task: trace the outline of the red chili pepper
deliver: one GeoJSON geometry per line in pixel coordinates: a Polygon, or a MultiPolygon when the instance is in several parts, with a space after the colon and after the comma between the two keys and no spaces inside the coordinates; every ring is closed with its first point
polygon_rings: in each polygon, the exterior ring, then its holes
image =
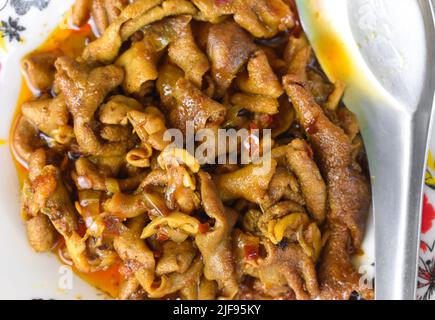
{"type": "Polygon", "coordinates": [[[228,4],[232,2],[232,0],[214,0],[216,5],[218,5],[219,6],[228,4]]]}
{"type": "Polygon", "coordinates": [[[158,233],[157,237],[157,241],[163,242],[169,240],[169,236],[165,233],[158,233]]]}
{"type": "Polygon", "coordinates": [[[84,237],[87,231],[87,228],[85,222],[81,219],[79,219],[77,226],[77,231],[80,236],[80,237],[84,237]]]}
{"type": "Polygon", "coordinates": [[[267,118],[268,126],[268,127],[272,128],[276,120],[276,116],[274,115],[268,115],[268,120],[267,118]]]}
{"type": "Polygon", "coordinates": [[[203,224],[200,224],[199,227],[199,233],[202,234],[207,233],[210,229],[210,225],[207,223],[203,224]]]}
{"type": "Polygon", "coordinates": [[[258,129],[258,127],[255,122],[250,122],[249,126],[250,130],[254,130],[258,129]]]}
{"type": "Polygon", "coordinates": [[[243,246],[245,259],[252,260],[254,260],[258,258],[259,254],[259,249],[258,245],[254,244],[251,244],[243,246]]]}

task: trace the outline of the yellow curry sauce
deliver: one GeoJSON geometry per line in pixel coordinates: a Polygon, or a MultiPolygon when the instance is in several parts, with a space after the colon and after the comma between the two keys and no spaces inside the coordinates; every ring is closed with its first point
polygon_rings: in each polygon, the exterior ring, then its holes
{"type": "MultiPolygon", "coordinates": [[[[88,24],[79,29],[72,29],[63,21],[50,35],[46,41],[38,48],[29,54],[37,52],[48,52],[59,51],[66,55],[73,57],[79,56],[87,42],[94,37],[90,24],[88,24]]],[[[108,294],[112,297],[117,297],[120,281],[119,264],[115,264],[106,270],[97,272],[87,273],[80,272],[73,266],[71,262],[62,257],[62,249],[65,245],[62,238],[52,250],[63,263],[71,265],[74,273],[87,282],[98,289],[108,294]]],[[[33,99],[37,93],[29,84],[24,77],[22,77],[20,93],[18,97],[16,110],[10,136],[13,137],[13,133],[16,127],[17,121],[21,115],[21,105],[25,102],[33,99]]],[[[15,151],[12,143],[10,143],[11,150],[17,170],[20,187],[21,188],[28,173],[27,166],[17,155],[15,151]]]]}

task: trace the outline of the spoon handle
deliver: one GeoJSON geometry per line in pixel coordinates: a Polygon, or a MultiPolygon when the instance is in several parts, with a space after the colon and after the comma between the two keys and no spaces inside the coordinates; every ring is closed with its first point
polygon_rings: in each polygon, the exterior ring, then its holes
{"type": "Polygon", "coordinates": [[[378,143],[370,145],[373,149],[369,153],[373,159],[371,169],[374,176],[373,187],[373,195],[375,219],[376,286],[375,290],[376,298],[380,300],[391,299],[411,300],[416,298],[417,276],[420,238],[424,176],[428,151],[428,144],[432,129],[432,121],[434,110],[435,72],[434,66],[435,54],[434,44],[435,34],[433,9],[435,1],[420,1],[422,12],[427,26],[429,41],[426,81],[418,107],[415,112],[410,115],[398,112],[389,114],[383,113],[378,115],[378,125],[383,125],[384,130],[379,130],[370,133],[378,143]],[[386,154],[383,150],[389,150],[391,154],[386,154]]]}
{"type": "Polygon", "coordinates": [[[374,177],[372,181],[375,229],[376,284],[375,289],[376,299],[383,300],[408,300],[415,299],[419,246],[419,242],[425,162],[427,151],[427,139],[429,128],[430,109],[425,112],[416,113],[416,117],[410,118],[405,115],[393,114],[384,118],[387,131],[379,131],[373,135],[377,142],[371,151],[367,150],[372,159],[371,173],[374,177]],[[388,143],[388,148],[384,145],[388,143]]]}
{"type": "MultiPolygon", "coordinates": [[[[371,176],[373,199],[373,213],[375,225],[376,299],[415,299],[416,289],[421,216],[423,180],[428,140],[431,131],[435,85],[435,25],[433,7],[435,0],[407,0],[393,2],[386,0],[320,0],[310,1],[298,0],[297,4],[304,29],[326,74],[334,81],[339,79],[347,85],[344,101],[348,108],[357,115],[367,152],[371,176]]],[[[368,226],[368,245],[372,239],[373,229],[368,226]]],[[[372,258],[371,246],[365,256],[372,258]]],[[[361,263],[371,263],[366,260],[361,263]]]]}

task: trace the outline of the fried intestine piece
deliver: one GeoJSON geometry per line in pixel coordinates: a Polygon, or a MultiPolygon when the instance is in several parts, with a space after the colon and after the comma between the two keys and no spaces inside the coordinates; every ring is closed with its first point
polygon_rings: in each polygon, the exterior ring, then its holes
{"type": "Polygon", "coordinates": [[[19,161],[25,166],[27,165],[33,152],[37,149],[44,146],[40,138],[39,131],[37,127],[36,127],[28,120],[24,116],[20,116],[17,120],[13,133],[11,144],[12,150],[19,161]]]}
{"type": "Polygon", "coordinates": [[[267,207],[277,202],[282,199],[289,200],[294,202],[302,206],[306,205],[305,204],[305,200],[302,194],[301,188],[299,183],[297,179],[293,173],[287,169],[285,165],[283,166],[278,166],[274,175],[270,183],[267,191],[270,204],[265,206],[267,207]]]}
{"type": "Polygon", "coordinates": [[[73,6],[72,7],[71,17],[71,21],[74,26],[80,27],[82,26],[89,20],[90,16],[90,11],[93,1],[94,0],[76,0],[73,6]]]}
{"type": "Polygon", "coordinates": [[[164,140],[164,135],[167,130],[165,122],[165,118],[162,112],[157,108],[151,106],[142,111],[131,110],[133,111],[128,112],[127,116],[132,126],[134,131],[139,137],[143,145],[148,145],[157,151],[161,151],[165,149],[169,142],[164,140]]]}
{"type": "Polygon", "coordinates": [[[126,157],[127,162],[131,165],[137,167],[149,167],[151,164],[151,158],[154,154],[154,150],[162,151],[170,142],[164,140],[164,136],[167,130],[165,123],[165,118],[162,112],[158,108],[150,106],[148,107],[142,112],[134,110],[129,112],[127,116],[132,126],[135,133],[137,134],[141,141],[141,146],[129,151],[126,157]]]}
{"type": "Polygon", "coordinates": [[[39,149],[32,154],[29,164],[29,175],[23,187],[23,206],[24,214],[29,217],[35,217],[42,213],[47,216],[56,230],[64,239],[68,253],[76,268],[82,272],[90,272],[95,269],[90,265],[86,250],[86,237],[82,238],[78,233],[78,216],[72,204],[70,196],[62,179],[62,175],[59,169],[52,165],[48,165],[45,150],[39,149]]]}
{"type": "Polygon", "coordinates": [[[228,201],[242,198],[255,203],[261,204],[267,201],[267,191],[270,183],[276,171],[277,162],[272,159],[270,161],[256,165],[252,164],[233,172],[213,176],[219,193],[220,198],[225,202],[228,201]]]}
{"type": "Polygon", "coordinates": [[[74,125],[74,132],[78,143],[82,152],[89,155],[109,157],[123,155],[129,149],[129,143],[121,142],[103,142],[96,134],[93,129],[94,119],[95,113],[106,97],[110,92],[122,83],[124,77],[124,73],[122,69],[113,65],[93,69],[68,57],[61,57],[56,62],[56,67],[58,71],[56,74],[56,81],[64,96],[69,110],[73,117],[74,125]]]}
{"type": "Polygon", "coordinates": [[[308,42],[307,38],[303,35],[298,38],[291,36],[288,43],[284,53],[284,59],[288,66],[287,73],[287,77],[291,77],[293,82],[299,83],[303,83],[307,82],[308,78],[307,71],[307,67],[309,63],[312,58],[312,49],[308,42]]]}
{"type": "Polygon", "coordinates": [[[129,1],[127,0],[92,0],[92,4],[90,8],[91,10],[91,15],[99,33],[103,34],[104,32],[112,22],[114,22],[124,8],[128,5],[129,1]]]}
{"type": "MultiPolygon", "coordinates": [[[[305,215],[305,211],[303,207],[296,203],[291,201],[281,201],[265,210],[263,214],[259,218],[257,223],[257,227],[262,233],[262,235],[267,237],[275,244],[279,243],[283,237],[275,241],[276,237],[274,232],[275,226],[270,224],[270,221],[278,221],[283,218],[292,214],[301,214],[305,215]]],[[[299,226],[306,223],[309,218],[305,216],[299,218],[295,220],[294,228],[290,228],[289,232],[284,234],[287,237],[294,240],[293,237],[299,226]]]]}
{"type": "Polygon", "coordinates": [[[284,240],[284,244],[290,242],[299,244],[306,256],[310,258],[315,262],[318,260],[322,249],[322,235],[319,229],[315,223],[311,221],[304,208],[298,204],[291,201],[282,201],[265,210],[263,214],[258,218],[257,227],[261,231],[261,235],[267,237],[273,244],[278,245],[284,240]]]}
{"type": "Polygon", "coordinates": [[[163,2],[163,0],[139,0],[129,5],[122,11],[120,15],[105,31],[102,36],[88,45],[83,53],[83,58],[88,61],[100,61],[104,63],[110,63],[114,61],[122,44],[126,39],[122,39],[120,32],[122,27],[126,22],[135,17],[144,14],[149,10],[163,2]]]}
{"type": "Polygon", "coordinates": [[[278,100],[274,98],[269,96],[248,94],[244,93],[237,93],[231,96],[231,103],[236,106],[240,107],[254,113],[262,113],[271,115],[275,115],[279,113],[279,104],[278,100]]]}
{"type": "Polygon", "coordinates": [[[60,144],[68,144],[74,137],[73,128],[68,125],[69,115],[66,104],[65,99],[63,95],[60,95],[54,98],[43,98],[27,102],[22,105],[21,109],[23,116],[42,132],[48,136],[55,139],[56,142],[60,144]]]}
{"type": "Polygon", "coordinates": [[[199,10],[195,18],[199,20],[207,21],[214,24],[221,22],[225,19],[225,17],[232,14],[232,4],[233,0],[218,1],[212,0],[191,0],[199,10]]]}
{"type": "Polygon", "coordinates": [[[189,214],[200,207],[200,199],[196,193],[196,183],[194,174],[198,172],[200,167],[197,159],[195,158],[184,149],[172,148],[169,146],[159,155],[158,160],[160,167],[166,171],[167,177],[167,185],[165,189],[165,197],[166,203],[171,210],[178,209],[183,212],[189,214]]]}
{"type": "Polygon", "coordinates": [[[136,100],[125,96],[119,95],[111,96],[108,101],[99,108],[99,119],[101,123],[111,125],[121,125],[125,126],[129,124],[128,113],[132,111],[144,111],[144,106],[136,100]]]}
{"type": "Polygon", "coordinates": [[[269,63],[268,58],[263,50],[260,49],[253,54],[248,63],[246,71],[239,74],[236,80],[236,84],[243,93],[237,93],[231,96],[231,103],[236,106],[241,107],[252,112],[273,115],[278,114],[280,105],[278,99],[283,94],[283,90],[278,78],[272,69],[269,63]]]}
{"type": "Polygon", "coordinates": [[[247,66],[247,71],[239,76],[236,82],[239,88],[243,91],[252,94],[267,96],[277,99],[284,93],[283,89],[277,77],[269,63],[268,58],[263,50],[257,50],[250,59],[247,66]]]}
{"type": "Polygon", "coordinates": [[[54,246],[58,238],[58,234],[56,230],[50,220],[46,215],[42,214],[38,214],[26,221],[26,229],[29,242],[32,248],[36,252],[47,252],[51,250],[54,246]]]}
{"type": "Polygon", "coordinates": [[[216,24],[229,15],[233,15],[235,21],[257,38],[270,38],[282,31],[292,28],[295,24],[294,14],[284,0],[226,0],[222,1],[206,0],[193,0],[193,3],[197,6],[200,11],[197,16],[197,19],[209,21],[216,24]]]}
{"type": "Polygon", "coordinates": [[[174,96],[175,88],[177,83],[179,79],[184,78],[184,72],[178,67],[167,62],[160,67],[159,72],[159,77],[156,83],[156,88],[159,93],[162,104],[167,110],[174,110],[177,106],[177,102],[174,96]]]}
{"type": "Polygon", "coordinates": [[[44,214],[41,209],[46,205],[46,201],[51,195],[56,187],[56,181],[43,170],[45,159],[45,155],[41,149],[30,156],[29,167],[30,171],[29,176],[24,182],[21,194],[21,206],[22,214],[25,220],[27,234],[29,242],[33,250],[37,252],[47,252],[53,248],[59,236],[59,234],[50,219],[48,215],[44,214]],[[32,189],[36,187],[38,189],[32,189]]]}
{"type": "Polygon", "coordinates": [[[207,280],[215,280],[226,298],[233,298],[238,292],[238,285],[235,273],[235,267],[232,255],[231,233],[236,221],[237,217],[235,212],[224,207],[213,182],[210,175],[201,171],[199,175],[201,186],[201,196],[205,212],[211,218],[215,220],[214,225],[211,230],[205,233],[196,235],[195,242],[202,255],[204,263],[204,274],[207,280]]]}
{"type": "Polygon", "coordinates": [[[191,240],[188,239],[180,243],[178,243],[171,241],[167,241],[163,243],[162,248],[162,254],[157,264],[156,269],[156,275],[160,276],[168,274],[175,272],[179,273],[183,273],[187,271],[189,267],[192,263],[197,253],[197,251],[193,244],[191,240]]]}
{"type": "Polygon", "coordinates": [[[327,188],[317,165],[313,158],[313,154],[309,145],[304,141],[300,139],[295,139],[289,144],[287,154],[287,160],[290,168],[297,178],[298,178],[308,211],[318,224],[321,225],[325,219],[327,204],[327,188]]]}
{"type": "Polygon", "coordinates": [[[250,56],[256,49],[256,47],[251,36],[234,22],[227,20],[211,26],[208,34],[207,53],[211,62],[211,71],[213,78],[217,85],[217,96],[222,97],[230,86],[237,74],[248,61],[250,56]]]}
{"type": "Polygon", "coordinates": [[[200,207],[200,200],[198,196],[195,192],[195,182],[191,176],[188,170],[183,166],[171,166],[167,168],[168,184],[165,191],[165,199],[167,204],[170,209],[175,209],[177,208],[181,211],[189,214],[200,207]]]}
{"type": "Polygon", "coordinates": [[[158,216],[166,216],[170,214],[172,210],[177,210],[189,214],[200,207],[200,200],[196,192],[196,183],[192,173],[198,172],[199,168],[196,159],[190,156],[195,162],[194,166],[189,166],[189,161],[183,163],[183,154],[187,154],[186,150],[179,149],[175,149],[176,154],[167,156],[166,153],[167,148],[160,154],[164,156],[159,158],[159,163],[163,169],[155,169],[148,174],[139,187],[133,194],[116,193],[104,203],[104,207],[105,211],[122,218],[133,218],[147,212],[150,214],[158,216]],[[164,197],[159,193],[152,192],[149,189],[155,187],[160,188],[164,193],[164,197]],[[181,155],[179,158],[177,154],[181,155]]]}
{"type": "Polygon", "coordinates": [[[113,244],[116,251],[121,259],[129,268],[133,273],[138,282],[146,291],[151,288],[154,281],[156,264],[154,254],[144,241],[140,239],[140,234],[142,229],[145,225],[146,221],[143,216],[139,216],[129,221],[130,225],[128,227],[124,227],[122,231],[118,236],[114,238],[113,244]]]}
{"type": "Polygon", "coordinates": [[[143,96],[153,85],[153,80],[157,80],[158,74],[157,65],[164,49],[168,47],[168,55],[172,63],[178,66],[184,70],[186,78],[194,83],[197,87],[201,88],[203,75],[209,70],[210,66],[207,57],[198,47],[195,41],[190,24],[192,17],[187,15],[167,18],[148,26],[144,30],[144,38],[140,41],[133,43],[133,45],[117,59],[116,64],[123,66],[126,71],[126,78],[123,85],[125,90],[129,93],[143,96]]]}
{"type": "Polygon", "coordinates": [[[355,163],[352,154],[352,145],[348,137],[342,129],[332,123],[324,113],[321,107],[317,105],[309,92],[301,86],[293,82],[293,77],[284,77],[284,87],[294,106],[300,123],[305,130],[311,142],[316,159],[327,184],[330,209],[327,215],[327,225],[331,234],[323,254],[319,275],[322,298],[348,299],[353,290],[359,291],[367,296],[371,296],[366,289],[360,287],[358,274],[352,265],[350,259],[350,255],[360,248],[364,232],[366,219],[370,203],[370,190],[369,183],[355,163]]]}
{"type": "Polygon", "coordinates": [[[368,181],[359,170],[359,166],[356,166],[352,157],[352,147],[349,138],[341,128],[333,124],[326,116],[323,111],[314,101],[312,96],[301,86],[288,81],[286,77],[284,81],[287,92],[291,99],[296,109],[299,120],[307,133],[311,142],[314,153],[322,173],[326,180],[329,190],[329,197],[331,208],[330,214],[328,216],[329,221],[338,221],[347,226],[351,234],[354,247],[358,249],[362,241],[362,237],[366,219],[367,211],[370,201],[370,193],[368,181]]]}
{"type": "Polygon", "coordinates": [[[56,68],[55,70],[54,64],[59,55],[57,52],[43,52],[29,55],[22,60],[21,65],[22,70],[31,87],[42,92],[48,92],[52,89],[56,68]]]}
{"type": "Polygon", "coordinates": [[[298,300],[302,300],[315,299],[319,294],[319,290],[315,266],[314,262],[307,256],[299,245],[295,244],[289,244],[286,248],[282,249],[268,241],[265,244],[267,255],[263,261],[259,261],[258,276],[265,288],[271,288],[275,287],[283,289],[287,286],[291,288],[295,294],[298,300]]]}
{"type": "MultiPolygon", "coordinates": [[[[146,186],[143,182],[136,191],[132,193],[124,193],[118,192],[114,193],[112,197],[106,200],[103,204],[104,211],[122,219],[128,219],[138,217],[146,213],[157,216],[168,216],[171,212],[166,205],[163,196],[159,193],[146,190],[146,186]]],[[[150,182],[146,177],[144,181],[150,182]]]]}
{"type": "Polygon", "coordinates": [[[287,4],[281,0],[233,0],[233,4],[234,20],[253,35],[258,38],[270,38],[276,35],[281,31],[284,31],[291,28],[295,25],[294,15],[287,4]]]}
{"type": "Polygon", "coordinates": [[[118,57],[115,63],[124,68],[126,73],[123,85],[124,90],[128,93],[141,97],[149,92],[158,76],[157,66],[163,49],[169,45],[169,56],[173,62],[181,67],[186,72],[186,78],[192,81],[199,87],[201,87],[203,75],[207,72],[210,67],[206,56],[198,47],[195,42],[190,25],[191,16],[184,15],[171,18],[164,19],[146,27],[144,31],[144,36],[142,40],[134,42],[131,47],[118,57]]]}
{"type": "Polygon", "coordinates": [[[89,44],[83,53],[83,58],[88,61],[99,61],[107,64],[112,62],[117,56],[122,44],[126,40],[137,31],[146,26],[154,22],[164,19],[165,17],[184,14],[193,15],[196,13],[196,9],[191,2],[184,0],[139,0],[128,5],[106,30],[100,38],[89,44]]]}
{"type": "MultiPolygon", "coordinates": [[[[122,279],[120,284],[117,298],[121,300],[144,300],[146,299],[146,295],[144,291],[141,287],[135,276],[130,274],[126,274],[128,275],[124,275],[123,279],[122,279]]],[[[128,264],[124,264],[125,265],[128,269],[128,264]]]]}
{"type": "MultiPolygon", "coordinates": [[[[195,41],[192,31],[191,25],[187,22],[186,26],[179,31],[174,39],[169,46],[168,54],[172,62],[179,66],[184,71],[186,79],[190,80],[193,83],[199,88],[201,88],[203,77],[210,68],[210,65],[207,56],[200,50],[195,41]]],[[[186,16],[184,19],[188,19],[189,22],[191,18],[186,16]]]]}
{"type": "Polygon", "coordinates": [[[156,6],[144,14],[143,15],[139,15],[128,21],[123,26],[121,30],[121,35],[123,39],[127,39],[137,31],[143,27],[157,21],[164,19],[165,17],[183,15],[193,15],[198,11],[189,0],[164,0],[160,5],[156,6]]]}
{"type": "Polygon", "coordinates": [[[194,126],[195,131],[214,125],[219,125],[224,122],[227,109],[221,104],[210,98],[192,83],[184,78],[181,78],[176,81],[174,88],[171,88],[174,97],[176,101],[175,107],[167,106],[170,111],[169,114],[169,119],[171,126],[179,129],[184,132],[186,131],[187,122],[192,122],[194,126]]]}
{"type": "Polygon", "coordinates": [[[109,192],[113,193],[114,189],[124,192],[135,190],[147,175],[146,173],[139,173],[131,177],[120,179],[111,178],[108,174],[99,168],[87,158],[79,158],[75,163],[75,170],[72,174],[73,180],[78,190],[89,190],[109,192]]]}
{"type": "Polygon", "coordinates": [[[100,131],[100,134],[101,138],[110,142],[126,142],[128,143],[131,138],[131,133],[132,135],[130,128],[124,126],[116,125],[103,125],[100,131]]]}
{"type": "Polygon", "coordinates": [[[372,289],[366,285],[361,280],[362,275],[358,273],[355,269],[350,252],[354,252],[350,244],[350,236],[346,226],[338,224],[335,224],[330,227],[330,234],[322,255],[318,275],[321,292],[320,297],[324,300],[349,300],[353,292],[355,292],[365,299],[370,300],[374,298],[374,293],[372,289]]]}
{"type": "Polygon", "coordinates": [[[218,288],[216,282],[208,280],[203,276],[200,281],[199,284],[194,282],[194,283],[187,284],[187,286],[183,288],[179,291],[180,298],[183,300],[215,300],[218,293],[218,288]]]}
{"type": "Polygon", "coordinates": [[[125,71],[125,77],[122,85],[124,90],[129,94],[135,94],[139,96],[144,96],[152,86],[152,81],[157,79],[158,75],[157,66],[157,53],[144,41],[135,42],[135,43],[116,60],[115,65],[122,67],[125,71]]]}
{"type": "Polygon", "coordinates": [[[170,274],[161,276],[159,285],[148,288],[147,292],[149,298],[162,298],[170,294],[178,292],[184,290],[189,287],[198,287],[200,283],[202,277],[203,271],[203,263],[201,257],[196,257],[191,264],[187,270],[183,273],[174,272],[170,274]]]}
{"type": "Polygon", "coordinates": [[[128,226],[114,241],[114,246],[121,259],[127,264],[134,275],[137,281],[145,291],[149,298],[161,298],[173,293],[175,293],[190,285],[199,285],[202,275],[203,264],[200,257],[192,257],[192,251],[195,255],[191,242],[187,241],[181,244],[164,244],[163,261],[156,262],[153,252],[144,241],[140,239],[140,232],[146,224],[146,220],[142,217],[138,217],[129,221],[128,226]],[[173,261],[172,257],[166,258],[166,254],[174,253],[174,250],[183,255],[183,262],[173,261]]]}

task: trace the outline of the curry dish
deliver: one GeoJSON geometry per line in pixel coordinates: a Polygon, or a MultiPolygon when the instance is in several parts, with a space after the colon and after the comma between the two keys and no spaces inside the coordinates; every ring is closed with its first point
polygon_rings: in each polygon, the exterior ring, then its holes
{"type": "MultiPolygon", "coordinates": [[[[344,85],[330,83],[321,70],[301,28],[294,0],[77,0],[70,13],[71,28],[62,30],[64,37],[56,38],[23,59],[22,70],[33,95],[21,104],[14,126],[11,144],[15,157],[26,169],[22,190],[22,211],[30,244],[36,252],[55,251],[87,280],[109,275],[114,279],[112,291],[99,282],[99,287],[119,299],[327,299],[373,298],[372,291],[363,286],[351,260],[360,250],[371,197],[364,148],[355,116],[341,103],[344,85]],[[164,136],[168,129],[179,129],[185,135],[189,121],[194,131],[209,129],[217,135],[219,129],[271,130],[272,140],[268,170],[261,174],[255,173],[258,163],[203,164],[183,147],[173,148],[164,136]]],[[[248,149],[259,149],[261,137],[250,137],[248,149]]]]}

